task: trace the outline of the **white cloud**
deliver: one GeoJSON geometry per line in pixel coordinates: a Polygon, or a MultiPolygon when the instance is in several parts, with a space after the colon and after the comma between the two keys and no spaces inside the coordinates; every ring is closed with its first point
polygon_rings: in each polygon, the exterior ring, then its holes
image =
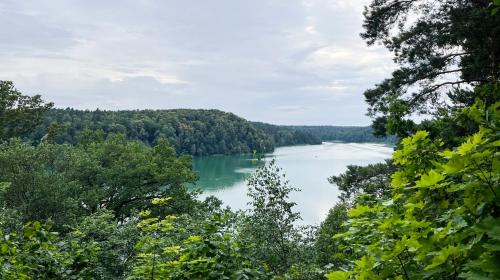
{"type": "Polygon", "coordinates": [[[332,46],[328,46],[319,49],[313,52],[308,58],[308,63],[320,66],[339,65],[371,66],[383,64],[389,64],[386,62],[390,61],[390,57],[386,54],[373,49],[370,49],[362,47],[341,48],[332,46]]]}
{"type": "Polygon", "coordinates": [[[39,93],[60,106],[71,106],[79,108],[106,108],[111,109],[192,107],[197,108],[216,108],[232,112],[253,120],[293,124],[368,124],[362,92],[389,74],[393,67],[386,50],[368,49],[358,35],[361,31],[362,7],[369,0],[321,0],[287,1],[283,0],[247,1],[220,0],[212,1],[182,0],[109,1],[43,0],[22,1],[6,0],[0,3],[0,22],[5,28],[0,29],[0,79],[12,79],[20,89],[28,93],[39,93]]]}

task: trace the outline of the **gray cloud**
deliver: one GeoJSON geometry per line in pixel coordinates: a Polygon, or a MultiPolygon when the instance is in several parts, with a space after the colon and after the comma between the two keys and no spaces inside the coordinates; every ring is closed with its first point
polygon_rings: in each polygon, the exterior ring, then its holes
{"type": "Polygon", "coordinates": [[[19,1],[7,0],[0,3],[0,23],[4,27],[0,31],[0,79],[12,79],[19,89],[27,93],[40,93],[60,107],[116,109],[149,108],[214,108],[230,111],[252,120],[283,124],[327,124],[360,125],[368,124],[362,92],[389,74],[393,66],[386,50],[368,49],[358,35],[361,31],[361,10],[368,0],[272,0],[250,1],[216,0],[212,1],[176,0],[109,1],[45,0],[19,1]]]}

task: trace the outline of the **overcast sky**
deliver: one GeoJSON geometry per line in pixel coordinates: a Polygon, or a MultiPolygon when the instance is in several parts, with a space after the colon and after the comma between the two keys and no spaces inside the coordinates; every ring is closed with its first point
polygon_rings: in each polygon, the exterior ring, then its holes
{"type": "Polygon", "coordinates": [[[0,80],[13,80],[18,89],[27,94],[40,94],[60,107],[72,107],[82,109],[125,109],[214,108],[232,112],[251,120],[281,124],[366,125],[371,122],[365,115],[363,91],[389,75],[393,67],[389,52],[381,47],[367,47],[360,37],[363,7],[368,0],[182,0],[46,0],[21,1],[15,0],[0,0],[0,80]]]}

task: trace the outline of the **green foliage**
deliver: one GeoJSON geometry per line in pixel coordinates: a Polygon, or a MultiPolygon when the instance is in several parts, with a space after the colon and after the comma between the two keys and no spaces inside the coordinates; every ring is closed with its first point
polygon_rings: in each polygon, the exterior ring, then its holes
{"type": "Polygon", "coordinates": [[[283,126],[274,125],[258,122],[253,122],[252,124],[259,129],[263,131],[268,135],[270,135],[275,146],[287,146],[305,144],[321,144],[322,140],[313,133],[301,130],[299,127],[283,126]]]}
{"type": "Polygon", "coordinates": [[[397,140],[395,136],[386,136],[378,137],[374,135],[375,130],[371,127],[342,126],[285,126],[299,132],[305,133],[307,135],[311,135],[318,138],[322,141],[338,141],[358,143],[374,142],[377,143],[383,142],[392,144],[396,143],[397,140]]]}
{"type": "Polygon", "coordinates": [[[184,239],[176,242],[176,238],[172,236],[177,225],[175,216],[166,216],[162,218],[150,217],[150,211],[142,212],[143,220],[138,224],[143,234],[137,245],[137,261],[133,269],[133,275],[128,279],[234,279],[266,279],[265,274],[252,268],[252,264],[248,258],[241,254],[243,244],[239,244],[228,229],[228,216],[212,215],[197,225],[199,232],[195,235],[190,235],[184,239]]]}
{"type": "Polygon", "coordinates": [[[338,176],[332,176],[328,179],[331,184],[335,184],[341,192],[340,198],[343,202],[352,203],[359,194],[363,193],[372,195],[379,198],[386,197],[390,194],[390,176],[394,173],[395,169],[389,160],[384,163],[372,164],[365,166],[361,166],[349,165],[344,173],[338,176]]]}
{"type": "Polygon", "coordinates": [[[333,271],[335,272],[331,272],[325,275],[326,278],[330,280],[345,280],[349,279],[349,273],[341,271],[333,271]]]}
{"type": "MultiPolygon", "coordinates": [[[[419,128],[428,132],[431,139],[442,139],[444,147],[451,148],[460,145],[466,138],[479,130],[480,120],[473,114],[464,114],[462,109],[470,110],[475,107],[471,105],[472,106],[460,107],[462,106],[449,108],[447,107],[440,108],[433,119],[426,120],[419,124],[419,128]]],[[[478,100],[482,100],[482,106],[487,107],[500,100],[500,83],[497,82],[475,87],[473,91],[475,93],[469,95],[469,98],[476,96],[478,100]]],[[[473,103],[473,100],[468,103],[473,103]]]]}
{"type": "Polygon", "coordinates": [[[106,135],[115,133],[124,134],[130,140],[138,140],[150,146],[157,144],[160,139],[166,139],[175,149],[180,154],[187,154],[198,156],[217,154],[234,154],[258,152],[263,153],[272,151],[276,146],[296,144],[320,144],[319,140],[308,134],[299,132],[286,128],[272,125],[252,123],[241,118],[231,113],[227,113],[217,110],[192,110],[188,109],[166,110],[105,111],[82,111],[71,109],[52,109],[46,113],[42,125],[32,132],[26,135],[27,139],[37,142],[44,141],[50,141],[74,145],[78,143],[78,135],[87,128],[94,131],[101,130],[106,135]]]}
{"type": "Polygon", "coordinates": [[[89,132],[79,145],[75,147],[64,145],[45,143],[34,147],[15,139],[0,145],[0,181],[9,182],[9,187],[3,189],[2,198],[5,206],[19,211],[22,221],[43,220],[53,220],[59,231],[64,224],[74,224],[79,218],[96,212],[100,209],[112,210],[116,217],[123,219],[130,216],[134,210],[143,208],[150,199],[168,194],[176,198],[178,203],[172,206],[171,211],[178,213],[190,211],[194,206],[193,194],[187,193],[183,183],[193,182],[196,178],[191,169],[191,160],[187,157],[177,157],[175,151],[164,141],[159,141],[155,147],[149,147],[139,142],[127,141],[124,136],[110,135],[105,139],[99,139],[99,134],[89,132]]]}
{"type": "Polygon", "coordinates": [[[332,280],[337,275],[348,276],[354,279],[380,279],[395,278],[416,279],[493,279],[499,275],[500,252],[498,247],[500,223],[500,199],[498,195],[500,191],[499,138],[500,101],[486,108],[483,102],[479,100],[474,105],[462,111],[481,125],[479,131],[469,137],[460,145],[452,150],[444,148],[442,141],[429,139],[428,132],[421,131],[403,140],[401,148],[394,155],[394,162],[401,167],[392,177],[392,197],[386,200],[370,196],[358,200],[358,205],[349,212],[352,219],[347,222],[348,230],[344,233],[336,235],[337,239],[349,242],[359,257],[351,265],[349,271],[329,275],[332,280]]]}
{"type": "Polygon", "coordinates": [[[348,219],[347,210],[348,212],[348,206],[344,203],[338,203],[330,210],[326,219],[321,224],[316,233],[316,237],[314,247],[316,258],[317,258],[316,263],[321,266],[332,266],[337,268],[344,267],[348,264],[344,255],[347,254],[346,248],[350,247],[350,244],[337,240],[333,240],[333,236],[340,233],[345,232],[346,228],[344,224],[348,219]]]}
{"type": "Polygon", "coordinates": [[[52,107],[52,103],[44,103],[39,95],[31,96],[22,95],[19,91],[15,89],[13,83],[9,81],[0,81],[0,141],[19,136],[29,131],[42,122],[42,114],[52,107]]]}
{"type": "Polygon", "coordinates": [[[464,0],[460,1],[451,0],[439,1],[413,0],[408,1],[390,0],[377,0],[372,2],[365,9],[364,31],[361,35],[369,45],[380,43],[394,53],[394,60],[399,66],[392,74],[392,76],[365,92],[365,97],[369,107],[368,113],[374,118],[374,127],[379,135],[387,133],[405,137],[420,129],[409,117],[416,113],[437,113],[444,108],[442,101],[446,99],[451,107],[471,106],[476,96],[468,87],[498,81],[500,77],[499,67],[500,63],[498,39],[500,35],[500,18],[489,1],[464,0]]]}
{"type": "Polygon", "coordinates": [[[500,11],[500,1],[498,0],[491,0],[490,2],[491,15],[494,16],[500,11]]]}
{"type": "Polygon", "coordinates": [[[122,223],[118,222],[111,211],[103,210],[88,216],[84,217],[72,228],[70,233],[64,239],[72,238],[77,239],[80,244],[95,244],[99,246],[100,250],[98,250],[95,256],[96,260],[93,265],[90,274],[92,279],[122,279],[130,273],[131,267],[135,259],[135,245],[139,238],[140,233],[135,219],[122,223]]]}
{"type": "Polygon", "coordinates": [[[79,196],[84,194],[89,197],[93,197],[90,189],[88,193],[83,192],[83,187],[71,178],[67,178],[66,173],[72,174],[76,169],[77,158],[75,151],[66,146],[42,145],[35,147],[17,140],[11,140],[0,145],[0,180],[9,182],[9,186],[3,189],[2,204],[7,208],[17,210],[21,223],[38,220],[47,221],[50,217],[57,228],[67,223],[74,223],[77,218],[85,213],[85,209],[79,205],[78,200],[88,205],[87,199],[79,196]]]}
{"type": "MultiPolygon", "coordinates": [[[[294,270],[294,265],[301,264],[307,267],[313,260],[313,246],[309,230],[304,227],[297,226],[297,222],[301,219],[300,214],[293,211],[294,202],[289,202],[289,193],[299,190],[290,186],[281,169],[273,161],[259,168],[248,180],[248,196],[250,197],[249,208],[239,221],[237,230],[240,243],[249,244],[248,253],[254,261],[256,266],[262,265],[274,275],[278,276],[288,274],[290,278],[294,270]]],[[[303,279],[299,272],[295,279],[303,279]]],[[[314,277],[310,273],[309,277],[314,277]]]]}
{"type": "Polygon", "coordinates": [[[92,274],[93,266],[97,260],[96,256],[99,251],[99,247],[95,242],[81,243],[78,239],[67,237],[63,240],[56,234],[50,231],[50,226],[42,224],[38,222],[30,222],[23,227],[21,232],[0,232],[0,278],[5,280],[32,279],[90,279],[92,274]]]}
{"type": "MultiPolygon", "coordinates": [[[[250,189],[248,194],[251,199],[249,211],[234,214],[227,210],[216,209],[219,203],[208,201],[205,210],[198,214],[187,216],[155,216],[151,210],[141,212],[142,220],[138,225],[143,235],[137,244],[137,258],[133,270],[133,275],[128,279],[322,279],[323,270],[314,263],[316,259],[313,246],[313,234],[310,228],[297,226],[296,223],[300,218],[299,214],[292,211],[293,203],[288,201],[288,195],[295,189],[289,186],[276,164],[273,162],[260,168],[249,180],[250,189]]],[[[168,205],[174,203],[174,199],[153,200],[153,203],[168,205]]]]}

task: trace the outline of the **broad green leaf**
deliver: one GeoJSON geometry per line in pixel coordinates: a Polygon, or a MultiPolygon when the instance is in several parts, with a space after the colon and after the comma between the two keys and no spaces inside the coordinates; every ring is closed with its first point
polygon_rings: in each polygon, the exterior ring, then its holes
{"type": "Polygon", "coordinates": [[[491,238],[495,240],[500,241],[500,218],[494,218],[490,216],[482,221],[477,227],[479,229],[484,232],[491,238]]]}
{"type": "Polygon", "coordinates": [[[457,148],[457,152],[461,155],[465,155],[472,151],[475,147],[476,145],[473,143],[471,138],[469,138],[469,140],[457,148]]]}
{"type": "Polygon", "coordinates": [[[418,249],[422,247],[422,246],[418,240],[411,238],[406,241],[406,246],[408,247],[408,251],[413,252],[417,251],[418,249]]]}
{"type": "Polygon", "coordinates": [[[164,197],[166,198],[154,198],[151,203],[154,205],[165,205],[173,198],[169,197],[164,197]]]}
{"type": "Polygon", "coordinates": [[[426,131],[418,131],[412,136],[412,140],[415,142],[419,141],[420,140],[426,139],[429,135],[430,134],[426,131]]]}
{"type": "Polygon", "coordinates": [[[371,211],[373,209],[368,206],[360,205],[362,206],[358,206],[350,210],[349,213],[348,213],[350,217],[356,217],[371,211]]]}
{"type": "Polygon", "coordinates": [[[452,157],[446,164],[440,165],[447,174],[453,174],[462,171],[464,167],[465,162],[463,158],[457,157],[452,157]]]}
{"type": "Polygon", "coordinates": [[[422,175],[420,180],[416,183],[416,186],[422,188],[429,187],[435,185],[444,179],[445,179],[445,176],[438,172],[434,170],[431,170],[428,174],[424,175],[422,175]]]}
{"type": "Polygon", "coordinates": [[[440,251],[437,256],[434,257],[431,264],[426,267],[425,266],[425,270],[429,270],[441,265],[442,264],[446,262],[450,256],[454,257],[460,253],[460,249],[458,247],[452,246],[448,246],[440,251]]]}
{"type": "Polygon", "coordinates": [[[493,16],[494,16],[499,12],[500,8],[500,7],[496,7],[492,9],[491,14],[493,16]]]}
{"type": "Polygon", "coordinates": [[[347,272],[339,271],[336,271],[329,273],[324,276],[329,280],[346,280],[348,279],[350,274],[347,272]]]}
{"type": "Polygon", "coordinates": [[[405,176],[404,172],[400,171],[399,171],[397,172],[396,172],[391,176],[392,180],[392,185],[395,189],[396,188],[404,187],[408,182],[407,178],[405,176]]]}

